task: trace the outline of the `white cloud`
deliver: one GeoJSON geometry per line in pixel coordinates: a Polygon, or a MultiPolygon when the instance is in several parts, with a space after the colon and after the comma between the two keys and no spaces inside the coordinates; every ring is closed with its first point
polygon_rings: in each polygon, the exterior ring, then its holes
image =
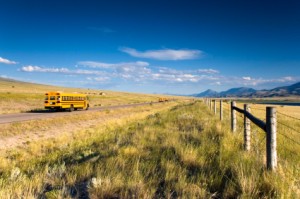
{"type": "Polygon", "coordinates": [[[127,67],[133,67],[131,66],[138,67],[145,67],[149,66],[149,64],[148,62],[138,61],[134,62],[130,62],[112,63],[97,62],[91,61],[82,61],[77,63],[79,65],[94,68],[100,68],[113,69],[127,67]]]}
{"type": "Polygon", "coordinates": [[[148,68],[149,64],[148,62],[139,61],[133,62],[110,63],[99,62],[89,61],[82,61],[77,63],[79,67],[80,66],[83,66],[93,68],[99,68],[105,71],[109,76],[118,78],[117,77],[125,79],[131,79],[135,81],[140,81],[144,79],[148,79],[149,74],[153,73],[152,72],[150,68],[148,68]]]}
{"type": "Polygon", "coordinates": [[[183,73],[183,71],[178,70],[165,67],[159,67],[159,68],[158,72],[164,74],[169,74],[178,75],[183,73]]]}
{"type": "Polygon", "coordinates": [[[0,57],[0,63],[7,64],[17,64],[17,62],[13,61],[11,61],[7,59],[0,57]]]}
{"type": "Polygon", "coordinates": [[[247,80],[249,80],[250,82],[251,78],[252,77],[242,77],[242,79],[247,80]]]}
{"type": "Polygon", "coordinates": [[[26,72],[28,72],[39,71],[40,73],[41,67],[35,66],[28,65],[30,66],[23,66],[21,69],[21,71],[26,72]]]}
{"type": "Polygon", "coordinates": [[[164,68],[162,70],[162,68],[157,72],[159,73],[152,73],[150,79],[153,80],[158,80],[170,82],[185,82],[196,83],[202,81],[215,81],[219,79],[219,77],[211,75],[200,75],[196,72],[198,71],[189,71],[179,70],[164,68]]]}
{"type": "Polygon", "coordinates": [[[142,52],[135,49],[126,47],[122,47],[121,49],[120,47],[120,51],[124,52],[134,57],[145,58],[155,59],[160,60],[185,60],[194,59],[198,58],[203,54],[202,51],[198,50],[182,49],[178,50],[171,49],[155,50],[150,50],[142,52]]]}
{"type": "Polygon", "coordinates": [[[21,69],[21,71],[26,72],[43,72],[58,73],[68,73],[70,72],[69,69],[65,68],[45,68],[37,66],[27,65],[29,66],[23,66],[21,69]]]}
{"type": "Polygon", "coordinates": [[[73,69],[65,68],[49,67],[45,67],[30,65],[21,67],[21,71],[26,72],[56,73],[67,75],[84,75],[93,76],[86,79],[97,82],[103,82],[108,81],[112,79],[121,79],[131,81],[140,82],[144,82],[158,81],[162,84],[167,83],[185,83],[212,82],[220,81],[220,77],[215,75],[216,70],[210,69],[201,69],[203,73],[199,73],[199,70],[179,70],[166,67],[154,67],[150,68],[148,62],[143,62],[139,61],[135,62],[108,63],[101,62],[87,61],[83,62],[78,62],[78,65],[73,69]],[[92,70],[84,69],[78,67],[88,67],[93,68],[92,70]]]}
{"type": "Polygon", "coordinates": [[[218,70],[210,69],[198,69],[197,72],[202,73],[212,74],[216,74],[220,72],[218,70]]]}
{"type": "Polygon", "coordinates": [[[48,68],[36,66],[28,65],[30,66],[23,66],[21,69],[21,71],[26,72],[35,72],[52,73],[60,73],[64,74],[85,75],[106,75],[106,73],[102,71],[88,70],[83,70],[79,69],[75,70],[71,70],[66,68],[48,68]]]}
{"type": "Polygon", "coordinates": [[[85,75],[102,75],[100,76],[104,75],[107,75],[107,73],[103,71],[89,70],[72,70],[68,73],[72,74],[85,75]]]}
{"type": "Polygon", "coordinates": [[[283,77],[278,80],[281,82],[287,82],[296,81],[296,79],[295,78],[290,76],[285,76],[287,77],[283,77]]]}
{"type": "Polygon", "coordinates": [[[99,82],[105,82],[111,79],[108,77],[88,77],[87,80],[99,82]]]}

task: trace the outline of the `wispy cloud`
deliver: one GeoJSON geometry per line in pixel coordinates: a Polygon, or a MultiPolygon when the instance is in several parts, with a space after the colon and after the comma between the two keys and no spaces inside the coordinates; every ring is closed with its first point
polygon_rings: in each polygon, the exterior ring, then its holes
{"type": "Polygon", "coordinates": [[[141,81],[143,79],[148,79],[149,74],[153,73],[152,72],[150,68],[148,68],[149,64],[148,62],[144,62],[140,61],[132,62],[111,63],[98,62],[90,61],[82,61],[77,63],[79,67],[82,66],[92,68],[96,68],[106,72],[110,77],[126,79],[127,80],[141,81]]]}
{"type": "Polygon", "coordinates": [[[150,79],[153,80],[158,80],[165,81],[171,83],[187,82],[191,82],[195,83],[201,80],[203,77],[196,75],[182,72],[180,73],[175,74],[165,73],[155,73],[151,74],[150,79]]]}
{"type": "Polygon", "coordinates": [[[72,76],[82,75],[86,76],[86,81],[104,84],[104,83],[117,82],[123,80],[144,83],[174,84],[209,85],[228,87],[232,87],[245,86],[259,88],[266,86],[281,85],[284,83],[292,83],[300,80],[295,77],[289,76],[285,76],[278,78],[270,79],[259,77],[244,76],[240,77],[234,76],[224,76],[217,70],[210,68],[202,68],[191,70],[185,70],[166,67],[158,67],[152,66],[147,62],[138,61],[134,62],[107,63],[103,62],[87,61],[77,62],[77,68],[72,69],[63,67],[44,67],[32,65],[23,66],[20,71],[27,72],[54,73],[72,76]]]}
{"type": "Polygon", "coordinates": [[[145,67],[149,66],[149,64],[148,62],[138,61],[134,62],[130,62],[112,63],[97,62],[93,61],[82,61],[77,63],[79,65],[94,68],[103,68],[110,69],[108,68],[114,69],[119,68],[132,67],[145,67]]]}
{"type": "Polygon", "coordinates": [[[106,82],[111,79],[108,77],[87,77],[87,80],[99,82],[106,82]]]}
{"type": "Polygon", "coordinates": [[[21,69],[21,71],[26,72],[34,72],[51,73],[57,73],[66,74],[71,75],[69,74],[80,75],[106,75],[106,73],[102,71],[90,70],[81,70],[83,69],[72,70],[65,68],[49,68],[37,66],[27,65],[29,66],[23,66],[21,69]]]}
{"type": "Polygon", "coordinates": [[[13,61],[0,57],[0,63],[7,64],[17,64],[17,62],[13,61]]]}
{"type": "Polygon", "coordinates": [[[174,49],[153,50],[149,50],[142,52],[132,48],[124,47],[120,47],[119,50],[128,54],[134,57],[145,58],[161,60],[187,60],[199,58],[203,53],[203,52],[199,50],[185,49],[174,50],[174,49]]]}
{"type": "Polygon", "coordinates": [[[197,72],[200,73],[214,74],[220,73],[218,72],[220,71],[213,69],[198,69],[197,72]]]}
{"type": "Polygon", "coordinates": [[[242,77],[243,80],[247,80],[250,81],[251,79],[251,77],[242,77]]]}
{"type": "Polygon", "coordinates": [[[77,63],[79,67],[81,66],[93,68],[98,68],[107,72],[111,77],[120,78],[128,80],[132,80],[137,82],[158,81],[166,82],[171,83],[189,82],[196,83],[203,80],[215,81],[220,78],[213,74],[219,73],[219,71],[212,69],[185,70],[178,70],[166,67],[151,67],[150,69],[150,64],[147,62],[143,62],[139,61],[135,62],[110,63],[89,61],[85,61],[83,62],[79,62],[77,63]]]}
{"type": "Polygon", "coordinates": [[[70,72],[69,69],[65,68],[45,68],[37,66],[27,65],[29,66],[23,66],[21,69],[21,71],[26,72],[43,72],[58,73],[66,73],[70,72]]]}

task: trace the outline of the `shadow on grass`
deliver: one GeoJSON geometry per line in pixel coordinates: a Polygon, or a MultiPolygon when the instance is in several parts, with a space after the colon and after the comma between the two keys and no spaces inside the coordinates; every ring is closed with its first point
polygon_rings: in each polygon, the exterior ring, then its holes
{"type": "Polygon", "coordinates": [[[87,178],[83,180],[72,185],[67,185],[66,187],[60,186],[54,186],[50,184],[46,184],[44,188],[44,191],[40,194],[38,198],[42,199],[53,198],[58,198],[62,197],[65,198],[69,198],[88,199],[90,198],[88,190],[89,180],[89,178],[87,178]],[[63,191],[62,195],[58,193],[62,191],[63,191]]]}

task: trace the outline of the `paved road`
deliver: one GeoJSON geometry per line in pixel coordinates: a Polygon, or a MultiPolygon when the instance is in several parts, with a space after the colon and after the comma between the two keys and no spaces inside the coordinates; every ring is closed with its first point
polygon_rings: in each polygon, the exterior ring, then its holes
{"type": "MultiPolygon", "coordinates": [[[[32,120],[42,119],[56,117],[67,115],[81,114],[84,113],[97,111],[106,110],[111,110],[124,108],[140,106],[147,105],[151,103],[147,102],[146,103],[132,104],[103,107],[91,108],[87,111],[83,110],[80,110],[72,112],[63,111],[61,112],[55,112],[47,110],[45,110],[34,112],[21,113],[11,114],[4,114],[0,115],[0,124],[25,121],[32,120]]],[[[158,103],[160,102],[153,102],[153,104],[158,103]]]]}

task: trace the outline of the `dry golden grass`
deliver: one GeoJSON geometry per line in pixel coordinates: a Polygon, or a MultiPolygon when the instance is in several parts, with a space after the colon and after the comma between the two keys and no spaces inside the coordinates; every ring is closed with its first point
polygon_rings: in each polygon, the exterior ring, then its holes
{"type": "Polygon", "coordinates": [[[64,135],[73,136],[74,132],[89,128],[95,128],[95,126],[104,125],[109,125],[112,123],[118,123],[119,120],[123,120],[127,117],[127,120],[134,119],[134,117],[143,117],[148,114],[153,113],[153,111],[163,110],[171,106],[175,106],[176,102],[169,102],[171,103],[147,105],[138,107],[125,108],[114,110],[99,111],[95,112],[86,111],[81,114],[72,115],[72,114],[39,120],[35,120],[22,122],[18,122],[6,124],[2,124],[2,128],[0,134],[0,149],[13,148],[17,146],[25,146],[34,142],[38,140],[44,140],[46,139],[60,137],[64,135]]]}
{"type": "MultiPolygon", "coordinates": [[[[133,113],[131,117],[121,118],[107,122],[105,126],[100,124],[73,133],[72,138],[63,134],[59,137],[41,142],[33,142],[22,148],[2,152],[1,159],[0,198],[27,198],[67,198],[88,196],[92,198],[214,198],[295,198],[299,195],[299,173],[293,165],[293,159],[285,158],[292,164],[280,164],[276,173],[269,172],[265,168],[264,161],[254,148],[249,154],[242,150],[243,139],[241,132],[231,133],[227,115],[222,123],[202,103],[186,104],[179,105],[172,108],[166,107],[164,111],[158,112],[163,106],[144,111],[133,113]]],[[[109,111],[108,115],[114,113],[109,111]]]]}

